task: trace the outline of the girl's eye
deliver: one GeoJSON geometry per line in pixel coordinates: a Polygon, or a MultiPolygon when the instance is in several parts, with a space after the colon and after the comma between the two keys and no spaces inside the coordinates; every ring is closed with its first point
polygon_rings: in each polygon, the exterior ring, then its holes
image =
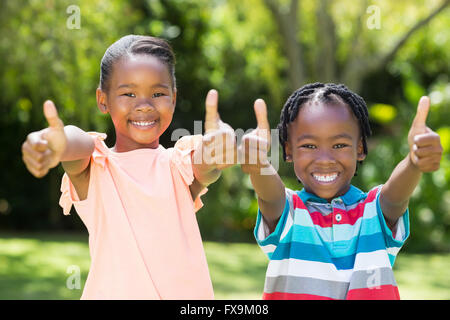
{"type": "Polygon", "coordinates": [[[164,93],[158,92],[160,93],[155,93],[151,96],[154,98],[160,97],[166,95],[164,93]]]}
{"type": "Polygon", "coordinates": [[[124,94],[122,95],[124,96],[131,97],[135,98],[133,97],[136,97],[136,95],[132,93],[126,93],[124,94]]]}

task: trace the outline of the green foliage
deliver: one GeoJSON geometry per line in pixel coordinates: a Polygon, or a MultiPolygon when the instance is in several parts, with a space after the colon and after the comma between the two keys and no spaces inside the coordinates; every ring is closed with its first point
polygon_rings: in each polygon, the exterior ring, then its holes
{"type": "MultiPolygon", "coordinates": [[[[288,72],[290,68],[277,24],[263,0],[236,1],[178,0],[119,0],[106,2],[99,0],[54,0],[30,1],[2,1],[0,13],[0,83],[2,90],[0,97],[0,142],[4,150],[0,155],[0,163],[4,169],[0,175],[0,229],[19,230],[59,229],[64,230],[85,229],[77,216],[63,217],[58,204],[61,168],[55,169],[44,179],[35,179],[26,170],[21,160],[20,147],[27,134],[45,126],[41,104],[47,99],[54,100],[64,122],[86,129],[109,133],[107,143],[112,146],[115,135],[110,120],[96,109],[95,91],[99,80],[99,65],[105,49],[121,36],[132,33],[160,36],[169,40],[177,55],[178,100],[173,122],[160,142],[167,147],[174,145],[169,136],[175,128],[184,128],[193,133],[193,121],[204,119],[204,97],[211,87],[219,90],[219,109],[222,119],[234,127],[246,130],[256,126],[252,105],[256,98],[264,98],[269,106],[269,120],[273,129],[278,122],[280,109],[289,93],[288,72]],[[81,29],[70,29],[66,27],[68,5],[78,5],[81,11],[81,29]]],[[[395,166],[408,153],[406,138],[420,96],[427,93],[431,98],[432,107],[428,119],[428,126],[440,134],[445,152],[439,171],[425,175],[410,202],[411,236],[405,248],[409,250],[450,250],[450,125],[449,45],[450,39],[448,8],[409,38],[390,62],[361,80],[361,94],[371,108],[373,135],[369,142],[369,155],[352,183],[364,190],[385,182],[395,166]]],[[[363,1],[340,0],[331,2],[330,13],[334,20],[337,43],[336,52],[332,55],[337,61],[337,72],[342,71],[351,57],[357,53],[361,56],[372,57],[391,48],[405,32],[441,1],[376,1],[381,10],[381,29],[369,30],[366,26],[367,15],[363,1]],[[357,31],[361,36],[355,41],[357,31]]],[[[223,172],[221,179],[209,187],[209,191],[203,198],[205,205],[197,214],[203,238],[233,241],[246,240],[253,241],[252,231],[257,211],[257,202],[248,178],[237,166],[223,172]]],[[[321,76],[316,73],[321,63],[318,46],[324,36],[319,33],[317,10],[319,2],[302,1],[299,10],[300,30],[297,38],[304,49],[305,65],[313,82],[321,76]]],[[[289,188],[300,188],[290,164],[280,163],[279,173],[289,188]]],[[[280,8],[288,9],[289,1],[280,1],[280,8]]]]}

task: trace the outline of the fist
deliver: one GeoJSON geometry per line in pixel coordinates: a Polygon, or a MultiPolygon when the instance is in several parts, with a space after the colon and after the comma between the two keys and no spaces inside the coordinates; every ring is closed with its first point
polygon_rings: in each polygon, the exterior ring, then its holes
{"type": "Polygon", "coordinates": [[[67,141],[64,131],[64,127],[63,123],[59,117],[53,102],[48,100],[44,104],[43,109],[44,115],[49,125],[49,127],[39,131],[30,133],[22,146],[22,158],[27,168],[35,177],[40,178],[46,175],[50,169],[58,165],[66,147],[67,141]]]}
{"type": "Polygon", "coordinates": [[[267,117],[267,108],[263,99],[257,99],[254,104],[254,110],[257,122],[257,128],[242,137],[242,141],[239,147],[239,157],[242,171],[249,174],[261,174],[263,169],[270,165],[267,155],[270,149],[270,126],[267,117]]]}
{"type": "Polygon", "coordinates": [[[205,103],[206,108],[205,123],[205,134],[202,141],[203,147],[202,153],[204,163],[211,165],[220,170],[231,166],[235,164],[237,159],[236,144],[236,138],[235,133],[231,126],[221,121],[218,109],[218,92],[215,90],[210,90],[207,95],[205,103]]]}
{"type": "Polygon", "coordinates": [[[422,172],[430,172],[438,170],[440,166],[440,163],[443,151],[439,135],[426,126],[426,121],[430,107],[430,102],[429,98],[424,96],[420,100],[418,106],[416,115],[414,119],[408,135],[408,141],[410,152],[410,158],[412,163],[422,172]]]}

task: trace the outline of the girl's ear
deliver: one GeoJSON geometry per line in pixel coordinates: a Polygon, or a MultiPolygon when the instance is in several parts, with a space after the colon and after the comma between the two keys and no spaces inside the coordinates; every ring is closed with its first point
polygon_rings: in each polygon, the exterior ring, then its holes
{"type": "Polygon", "coordinates": [[[363,141],[361,137],[358,143],[357,152],[357,159],[358,161],[362,161],[366,158],[366,154],[364,152],[363,141]]]}
{"type": "Polygon", "coordinates": [[[108,110],[106,102],[106,93],[99,88],[97,88],[96,93],[96,97],[97,105],[100,111],[105,114],[108,113],[108,110]]]}
{"type": "Polygon", "coordinates": [[[177,93],[177,89],[175,87],[173,90],[172,103],[174,107],[176,104],[177,93]]]}

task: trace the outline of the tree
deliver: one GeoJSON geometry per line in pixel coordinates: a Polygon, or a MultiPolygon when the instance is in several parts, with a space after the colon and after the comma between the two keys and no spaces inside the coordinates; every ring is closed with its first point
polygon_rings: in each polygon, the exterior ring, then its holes
{"type": "MultiPolygon", "coordinates": [[[[332,3],[337,1],[325,0],[317,0],[316,14],[317,24],[316,49],[318,53],[313,63],[316,67],[314,72],[308,72],[303,53],[305,49],[304,43],[300,37],[301,31],[302,12],[300,8],[300,0],[291,0],[287,1],[277,0],[264,0],[265,5],[271,12],[282,40],[289,66],[287,70],[289,77],[289,86],[292,91],[303,85],[305,81],[312,81],[312,79],[325,82],[342,82],[357,92],[361,89],[361,85],[365,77],[372,72],[382,69],[393,59],[396,54],[414,34],[428,23],[437,15],[449,6],[450,0],[444,0],[411,27],[387,50],[375,50],[370,54],[363,46],[362,35],[365,24],[363,20],[368,10],[368,0],[360,1],[360,11],[354,22],[355,27],[350,42],[350,53],[343,61],[339,61],[336,52],[340,44],[332,11],[332,3]]],[[[379,10],[374,13],[380,15],[379,10]]],[[[379,9],[376,5],[371,7],[379,9]]],[[[350,6],[350,1],[345,4],[350,6]]],[[[345,5],[341,3],[336,5],[345,5]]]]}

